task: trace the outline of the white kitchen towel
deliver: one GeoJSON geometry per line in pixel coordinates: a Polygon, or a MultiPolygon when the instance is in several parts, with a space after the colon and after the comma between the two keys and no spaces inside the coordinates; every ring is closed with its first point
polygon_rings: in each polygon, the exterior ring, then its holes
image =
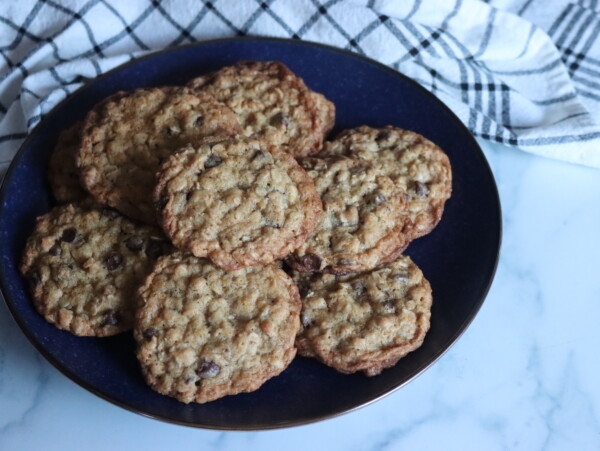
{"type": "Polygon", "coordinates": [[[558,0],[328,0],[20,0],[0,2],[0,177],[27,134],[51,108],[85,82],[114,67],[138,56],[169,47],[220,37],[251,35],[287,37],[329,44],[363,54],[393,67],[416,80],[436,95],[451,108],[476,136],[549,157],[600,168],[600,7],[597,0],[562,1],[558,0]]]}

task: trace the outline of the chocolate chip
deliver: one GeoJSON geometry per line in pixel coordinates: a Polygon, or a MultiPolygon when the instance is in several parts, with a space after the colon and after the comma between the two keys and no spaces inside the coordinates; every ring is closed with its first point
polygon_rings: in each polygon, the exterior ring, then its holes
{"type": "Polygon", "coordinates": [[[219,165],[224,161],[219,157],[217,155],[211,154],[206,160],[204,165],[205,169],[209,169],[215,167],[219,165]]]}
{"type": "Polygon", "coordinates": [[[41,276],[38,270],[34,269],[35,270],[30,270],[27,274],[27,279],[31,287],[35,287],[41,283],[41,276]]]}
{"type": "Polygon", "coordinates": [[[262,150],[257,150],[253,156],[252,155],[251,161],[260,160],[261,160],[265,159],[266,155],[266,153],[262,150]]]}
{"type": "Polygon", "coordinates": [[[76,229],[74,228],[68,228],[63,231],[63,232],[61,236],[61,241],[65,242],[70,243],[74,241],[77,234],[76,229]]]}
{"type": "Polygon", "coordinates": [[[204,120],[203,116],[199,116],[195,119],[194,124],[194,126],[199,126],[203,125],[204,121],[204,120]]]}
{"type": "Polygon", "coordinates": [[[169,197],[165,195],[161,197],[160,198],[157,204],[157,207],[159,210],[163,210],[167,205],[169,201],[169,197]]]}
{"type": "Polygon", "coordinates": [[[128,238],[127,238],[124,243],[126,247],[130,250],[134,252],[137,252],[142,250],[144,245],[144,241],[143,238],[136,236],[132,236],[128,238]]]}
{"type": "Polygon", "coordinates": [[[303,283],[299,283],[297,284],[300,296],[302,298],[306,297],[306,296],[310,290],[310,288],[309,283],[305,282],[303,283]]]}
{"type": "Polygon", "coordinates": [[[300,263],[305,269],[314,271],[320,269],[322,259],[318,256],[312,253],[308,253],[300,258],[300,263]]]}
{"type": "Polygon", "coordinates": [[[145,329],[142,333],[144,339],[148,341],[157,336],[159,334],[158,333],[157,329],[150,327],[152,328],[145,329]]]}
{"type": "Polygon", "coordinates": [[[166,254],[166,248],[165,244],[161,241],[157,240],[152,240],[147,243],[146,249],[146,255],[152,259],[156,259],[161,256],[166,254]]]}
{"type": "Polygon", "coordinates": [[[102,217],[103,216],[110,219],[114,219],[118,217],[119,215],[119,213],[113,209],[106,207],[101,210],[102,217]]]}
{"type": "Polygon", "coordinates": [[[53,256],[57,256],[59,255],[61,250],[60,245],[57,241],[48,252],[49,254],[53,256]]]}
{"type": "Polygon", "coordinates": [[[288,127],[289,123],[289,119],[288,116],[281,112],[273,116],[270,121],[270,125],[277,127],[288,127]]]}
{"type": "Polygon", "coordinates": [[[104,261],[105,267],[110,271],[116,270],[116,269],[120,267],[123,261],[123,257],[120,253],[114,252],[112,252],[105,256],[104,261]]]}
{"type": "Polygon", "coordinates": [[[377,141],[385,140],[389,138],[391,135],[390,131],[388,130],[383,130],[379,132],[376,138],[377,141]]]}
{"type": "Polygon", "coordinates": [[[414,182],[414,189],[417,195],[422,196],[426,196],[429,194],[429,190],[426,184],[419,181],[414,182]]]}
{"type": "Polygon", "coordinates": [[[382,304],[385,309],[390,310],[396,309],[395,308],[396,299],[388,299],[382,304]]]}
{"type": "Polygon", "coordinates": [[[196,370],[197,375],[203,378],[210,378],[214,377],[218,375],[221,369],[219,365],[209,360],[203,360],[199,364],[196,370]]]}
{"type": "Polygon", "coordinates": [[[186,193],[186,200],[190,200],[190,199],[192,196],[193,192],[192,190],[188,190],[186,193]]]}
{"type": "Polygon", "coordinates": [[[178,128],[174,127],[170,127],[166,129],[166,134],[169,136],[174,136],[179,134],[180,132],[180,130],[178,128]]]}
{"type": "Polygon", "coordinates": [[[102,322],[102,326],[115,326],[119,324],[119,319],[116,311],[112,309],[108,309],[105,314],[102,322]]]}

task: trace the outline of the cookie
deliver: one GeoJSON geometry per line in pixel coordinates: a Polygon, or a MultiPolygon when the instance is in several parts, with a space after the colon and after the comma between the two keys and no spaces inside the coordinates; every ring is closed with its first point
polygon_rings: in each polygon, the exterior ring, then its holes
{"type": "Polygon", "coordinates": [[[81,136],[82,122],[78,122],[69,128],[61,132],[56,145],[50,159],[49,166],[48,177],[53,195],[59,203],[66,203],[79,201],[84,199],[89,196],[86,191],[82,188],[79,179],[79,173],[76,168],[75,159],[81,143],[81,136]]]}
{"type": "Polygon", "coordinates": [[[313,234],[287,260],[294,269],[301,271],[324,271],[338,274],[363,271],[374,268],[385,258],[398,248],[403,247],[406,240],[404,233],[406,201],[404,192],[396,186],[390,178],[379,173],[369,162],[343,157],[320,158],[311,157],[300,160],[302,166],[314,180],[317,191],[322,199],[324,212],[313,234]]]}
{"type": "Polygon", "coordinates": [[[246,268],[231,272],[220,269],[207,260],[194,257],[189,254],[176,253],[159,260],[139,291],[140,307],[136,315],[134,335],[138,345],[137,354],[145,379],[152,389],[186,403],[193,402],[204,403],[229,395],[256,390],[267,380],[279,374],[289,365],[296,353],[294,342],[299,326],[300,301],[297,289],[290,277],[274,265],[246,268]]]}
{"type": "Polygon", "coordinates": [[[320,155],[327,156],[344,155],[370,162],[380,173],[389,177],[408,194],[408,205],[407,212],[408,220],[407,231],[413,239],[429,233],[441,219],[445,203],[451,197],[452,185],[452,176],[450,163],[446,154],[436,145],[419,134],[394,127],[373,128],[365,126],[345,131],[332,141],[326,143],[320,155]]]}
{"type": "Polygon", "coordinates": [[[191,252],[197,257],[208,257],[221,268],[232,270],[254,265],[265,265],[285,256],[302,244],[314,229],[322,210],[321,202],[311,179],[290,154],[255,139],[242,137],[211,144],[205,144],[196,148],[189,146],[166,161],[159,174],[154,196],[158,211],[159,221],[167,235],[177,247],[191,252]]]}
{"type": "Polygon", "coordinates": [[[401,358],[421,345],[430,326],[430,313],[432,301],[431,287],[419,268],[406,256],[402,256],[395,262],[364,273],[352,274],[342,276],[329,274],[303,274],[297,280],[302,297],[301,329],[296,342],[299,354],[317,359],[343,373],[351,373],[362,371],[369,376],[377,375],[384,369],[395,365],[401,358]]]}
{"type": "Polygon", "coordinates": [[[334,104],[330,101],[323,95],[319,93],[312,91],[310,94],[317,106],[317,110],[320,117],[321,128],[323,131],[323,135],[326,136],[333,128],[335,124],[335,113],[336,113],[334,104]]]}
{"type": "Polygon", "coordinates": [[[110,205],[129,217],[151,224],[155,222],[152,193],[155,183],[155,172],[160,168],[160,164],[183,145],[209,137],[235,134],[241,130],[234,114],[230,109],[207,94],[181,87],[139,89],[128,93],[123,92],[113,95],[97,106],[87,115],[82,133],[82,143],[77,162],[81,175],[82,184],[100,203],[110,205]]]}
{"type": "Polygon", "coordinates": [[[302,79],[289,70],[285,65],[279,62],[267,62],[245,61],[223,68],[216,72],[192,80],[188,85],[196,88],[200,88],[228,106],[235,112],[241,124],[244,136],[255,136],[268,143],[282,148],[296,157],[311,155],[321,150],[324,137],[333,125],[335,114],[335,106],[323,96],[308,89],[302,79]]]}
{"type": "Polygon", "coordinates": [[[155,259],[170,249],[161,232],[153,227],[137,225],[111,209],[88,209],[75,204],[68,204],[57,207],[37,219],[35,230],[29,238],[22,257],[21,272],[28,280],[35,307],[45,319],[59,328],[77,335],[102,337],[113,335],[132,328],[135,306],[136,290],[150,271],[155,259]]]}

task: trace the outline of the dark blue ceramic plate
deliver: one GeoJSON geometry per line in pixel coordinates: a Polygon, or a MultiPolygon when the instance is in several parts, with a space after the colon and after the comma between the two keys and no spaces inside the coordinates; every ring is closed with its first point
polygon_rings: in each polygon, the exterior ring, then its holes
{"type": "Polygon", "coordinates": [[[9,308],[21,328],[38,350],[56,367],[75,382],[106,400],[146,416],[190,426],[220,429],[266,429],[302,424],[327,418],[364,406],[401,387],[438,359],[468,326],[483,302],[495,272],[501,237],[501,216],[497,189],[489,167],[475,140],[449,109],[419,85],[383,65],[342,50],[305,42],[270,39],[246,38],[214,41],[169,50],[129,63],[89,83],[48,114],[24,143],[9,169],[0,191],[0,272],[1,288],[9,308]],[[433,287],[434,301],[430,329],[423,346],[377,377],[367,378],[361,374],[343,375],[311,359],[297,358],[283,374],[269,381],[255,393],[232,396],[204,405],[186,405],[152,391],[145,385],[134,354],[134,342],[130,334],[105,339],[79,338],[55,328],[36,313],[18,270],[18,262],[27,237],[33,229],[35,217],[46,212],[54,205],[46,178],[48,158],[60,131],[85,115],[94,104],[114,92],[142,87],[184,83],[193,77],[244,59],[282,61],[303,78],[310,87],[325,94],[337,107],[336,130],[367,124],[374,126],[394,125],[420,132],[446,150],[453,167],[453,193],[440,224],[432,233],[412,243],[407,252],[421,268],[433,287]]]}

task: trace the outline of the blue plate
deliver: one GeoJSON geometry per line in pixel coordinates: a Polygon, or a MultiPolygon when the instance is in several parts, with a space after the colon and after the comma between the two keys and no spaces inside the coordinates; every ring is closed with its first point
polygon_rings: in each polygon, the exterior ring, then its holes
{"type": "Polygon", "coordinates": [[[438,359],[461,334],[475,316],[485,297],[496,269],[501,237],[501,216],[497,188],[486,160],[473,137],[452,112],[431,94],[406,77],[376,62],[339,49],[306,42],[272,39],[243,38],[211,41],[165,51],[128,63],[87,84],[48,114],[29,136],[15,158],[4,180],[0,193],[0,283],[7,305],[26,336],[51,363],[72,380],[106,400],[143,415],[183,425],[219,429],[268,429],[307,423],[331,417],[361,407],[401,387],[438,359]],[[46,178],[48,159],[61,130],[83,117],[94,104],[118,90],[183,83],[194,77],[244,59],[282,61],[303,78],[309,87],[326,95],[337,107],[336,130],[367,124],[373,126],[394,125],[421,133],[439,145],[448,153],[453,169],[453,196],[447,203],[443,219],[432,233],[412,243],[407,252],[422,269],[432,286],[434,297],[430,330],[422,346],[377,377],[368,378],[360,374],[342,375],[312,359],[297,358],[283,374],[267,382],[257,392],[232,396],[203,405],[186,405],[152,391],[145,384],[134,354],[134,341],[130,333],[110,338],[80,338],[59,330],[45,321],[34,309],[18,267],[21,252],[38,216],[50,210],[54,204],[46,178]]]}

